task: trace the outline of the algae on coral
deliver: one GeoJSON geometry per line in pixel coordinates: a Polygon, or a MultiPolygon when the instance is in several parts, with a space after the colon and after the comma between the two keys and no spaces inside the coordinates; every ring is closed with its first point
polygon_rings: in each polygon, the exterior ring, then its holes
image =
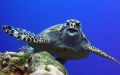
{"type": "Polygon", "coordinates": [[[0,53],[0,75],[67,75],[67,72],[63,65],[61,64],[57,61],[53,59],[53,58],[48,52],[44,51],[43,52],[35,53],[27,54],[23,52],[17,52],[19,53],[14,52],[10,52],[0,53]]]}

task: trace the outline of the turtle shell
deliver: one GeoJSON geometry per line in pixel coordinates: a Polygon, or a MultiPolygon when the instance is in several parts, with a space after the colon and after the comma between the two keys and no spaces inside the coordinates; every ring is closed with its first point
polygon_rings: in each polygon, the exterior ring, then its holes
{"type": "Polygon", "coordinates": [[[60,24],[54,25],[44,30],[40,33],[39,32],[38,36],[46,35],[51,32],[59,32],[66,28],[66,24],[64,23],[62,24],[60,24]]]}

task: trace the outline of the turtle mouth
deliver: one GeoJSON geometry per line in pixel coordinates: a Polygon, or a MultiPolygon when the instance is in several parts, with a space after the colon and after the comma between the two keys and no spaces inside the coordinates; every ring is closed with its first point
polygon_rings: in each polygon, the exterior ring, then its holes
{"type": "Polygon", "coordinates": [[[68,28],[67,31],[71,33],[75,33],[79,31],[78,30],[73,28],[68,28]]]}

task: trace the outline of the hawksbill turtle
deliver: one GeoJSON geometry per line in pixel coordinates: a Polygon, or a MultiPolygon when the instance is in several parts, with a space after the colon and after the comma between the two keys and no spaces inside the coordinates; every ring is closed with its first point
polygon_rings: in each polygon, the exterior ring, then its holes
{"type": "Polygon", "coordinates": [[[51,27],[44,30],[40,33],[36,35],[37,34],[31,33],[31,32],[24,29],[16,28],[12,27],[14,26],[4,25],[2,27],[3,31],[12,36],[18,38],[16,39],[22,40],[28,42],[28,46],[24,46],[20,49],[30,50],[35,52],[46,51],[50,53],[54,56],[57,56],[56,60],[60,61],[63,65],[65,63],[67,59],[81,59],[85,58],[89,56],[89,54],[94,53],[98,55],[102,56],[111,60],[115,62],[120,64],[120,62],[116,60],[116,59],[99,49],[91,45],[91,44],[84,34],[81,27],[81,22],[80,24],[79,20],[74,19],[70,19],[66,21],[66,23],[59,24],[52,26],[51,27]]]}

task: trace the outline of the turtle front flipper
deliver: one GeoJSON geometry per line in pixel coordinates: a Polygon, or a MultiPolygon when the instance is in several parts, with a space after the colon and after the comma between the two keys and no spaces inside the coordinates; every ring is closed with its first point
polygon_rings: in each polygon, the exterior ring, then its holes
{"type": "Polygon", "coordinates": [[[85,50],[89,50],[88,51],[96,54],[102,56],[115,62],[119,64],[120,64],[120,62],[118,61],[114,58],[101,50],[93,46],[89,46],[85,48],[87,49],[85,50]]]}
{"type": "Polygon", "coordinates": [[[2,28],[4,32],[12,36],[18,38],[16,39],[21,40],[31,43],[29,42],[39,44],[44,44],[48,43],[48,40],[39,36],[35,35],[36,34],[29,32],[31,31],[24,30],[26,29],[15,28],[11,26],[5,25],[3,25],[2,28]]]}

